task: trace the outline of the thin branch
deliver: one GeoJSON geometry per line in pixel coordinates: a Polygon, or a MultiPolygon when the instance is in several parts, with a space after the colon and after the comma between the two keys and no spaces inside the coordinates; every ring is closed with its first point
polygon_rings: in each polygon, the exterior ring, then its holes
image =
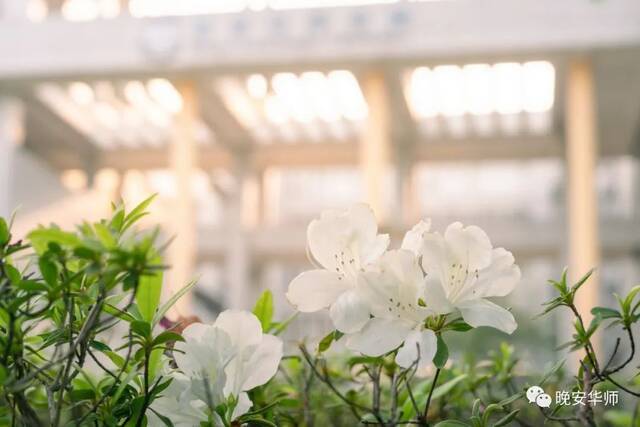
{"type": "Polygon", "coordinates": [[[437,368],[434,376],[430,390],[428,395],[423,414],[423,419],[427,421],[428,413],[433,393],[436,387],[437,380],[439,376],[441,369],[442,368],[437,368]]]}
{"type": "Polygon", "coordinates": [[[321,381],[341,400],[348,405],[353,415],[360,421],[361,419],[358,409],[371,413],[371,409],[352,401],[345,396],[338,390],[330,379],[328,375],[324,375],[318,371],[307,350],[303,343],[299,346],[304,358],[309,365],[312,371],[320,381],[321,381]]]}

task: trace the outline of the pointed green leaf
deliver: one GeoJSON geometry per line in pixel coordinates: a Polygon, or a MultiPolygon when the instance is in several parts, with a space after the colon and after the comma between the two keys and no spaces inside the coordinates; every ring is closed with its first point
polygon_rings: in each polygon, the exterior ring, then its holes
{"type": "Polygon", "coordinates": [[[151,203],[155,198],[158,194],[154,194],[149,197],[140,203],[132,210],[126,215],[123,223],[122,230],[123,232],[136,222],[136,221],[147,213],[146,210],[151,203]]]}
{"type": "Polygon", "coordinates": [[[494,427],[501,427],[509,425],[515,418],[519,412],[521,410],[517,409],[516,409],[497,421],[494,425],[494,427]]]}
{"type": "MultiPolygon", "coordinates": [[[[162,287],[163,273],[161,270],[155,270],[145,275],[141,275],[136,293],[136,302],[141,315],[143,319],[151,322],[154,317],[160,301],[162,287]]],[[[155,255],[150,259],[150,263],[153,264],[160,265],[162,261],[159,255],[155,255]]]]}
{"type": "Polygon", "coordinates": [[[184,338],[178,333],[171,331],[165,331],[153,339],[153,346],[158,346],[170,342],[180,341],[184,341],[184,338]]]}
{"type": "Polygon", "coordinates": [[[9,243],[10,237],[10,233],[8,225],[4,218],[0,217],[0,246],[4,246],[9,243]]]}
{"type": "Polygon", "coordinates": [[[602,307],[594,307],[591,311],[592,314],[601,318],[602,319],[616,318],[620,318],[621,314],[616,310],[610,308],[602,307]]]}
{"type": "Polygon", "coordinates": [[[576,292],[581,286],[583,286],[593,273],[596,269],[591,269],[581,278],[572,286],[572,292],[576,292]]]}
{"type": "Polygon", "coordinates": [[[264,332],[268,331],[272,321],[273,313],[273,296],[270,290],[265,290],[257,301],[254,307],[253,312],[259,320],[262,326],[264,332]]]}
{"type": "Polygon", "coordinates": [[[328,334],[319,342],[318,347],[318,353],[322,353],[329,349],[331,345],[334,340],[334,332],[336,331],[332,331],[328,334]]]}
{"type": "Polygon", "coordinates": [[[80,239],[75,234],[51,227],[52,228],[39,228],[30,232],[27,237],[38,254],[44,253],[47,249],[50,243],[56,243],[62,246],[74,247],[80,245],[80,239]]]}
{"type": "Polygon", "coordinates": [[[41,274],[46,283],[53,287],[57,286],[58,273],[58,269],[55,263],[51,261],[45,257],[41,257],[38,262],[41,274]]]}
{"type": "Polygon", "coordinates": [[[197,281],[192,281],[183,287],[177,292],[173,295],[163,304],[162,304],[153,317],[152,324],[154,326],[158,324],[172,306],[183,296],[188,292],[196,285],[197,281]]]}
{"type": "Polygon", "coordinates": [[[449,353],[448,348],[441,335],[437,335],[437,350],[433,360],[434,363],[437,368],[443,368],[446,363],[449,357],[449,353]]]}

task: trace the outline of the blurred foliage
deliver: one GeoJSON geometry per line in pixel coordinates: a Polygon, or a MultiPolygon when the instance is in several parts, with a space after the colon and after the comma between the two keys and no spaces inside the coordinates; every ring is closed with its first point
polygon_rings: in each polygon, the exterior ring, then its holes
{"type": "Polygon", "coordinates": [[[169,384],[160,373],[161,354],[182,338],[178,333],[155,328],[174,302],[188,290],[188,285],[165,304],[160,305],[163,268],[160,249],[156,246],[158,230],[141,233],[134,230],[135,223],[146,214],[146,209],[154,197],[150,197],[128,213],[123,206],[114,206],[111,218],[93,223],[84,222],[74,231],[65,231],[55,226],[37,228],[29,233],[26,241],[13,241],[10,224],[0,217],[0,426],[76,425],[139,426],[146,424],[145,413],[150,404],[169,384]],[[123,335],[114,348],[106,339],[119,334],[123,335]]]}

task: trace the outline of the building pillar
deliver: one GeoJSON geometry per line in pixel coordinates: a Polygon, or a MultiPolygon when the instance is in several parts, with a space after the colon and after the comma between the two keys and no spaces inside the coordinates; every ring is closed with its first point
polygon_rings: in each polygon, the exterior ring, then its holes
{"type": "Polygon", "coordinates": [[[420,214],[419,203],[415,189],[415,164],[414,159],[415,149],[414,144],[403,141],[398,142],[396,152],[396,198],[395,203],[398,207],[397,211],[398,215],[394,222],[400,229],[406,228],[418,221],[420,214]]]}
{"type": "Polygon", "coordinates": [[[22,106],[19,101],[12,99],[0,97],[0,216],[7,218],[11,215],[13,208],[13,197],[11,193],[13,188],[13,168],[16,162],[15,153],[23,140],[24,132],[24,118],[22,106]]]}
{"type": "MultiPolygon", "coordinates": [[[[187,81],[177,83],[176,87],[183,99],[183,108],[174,117],[172,133],[172,140],[169,147],[169,164],[176,181],[176,199],[169,216],[171,222],[169,228],[174,239],[167,251],[167,262],[170,266],[165,288],[170,296],[194,279],[194,271],[196,262],[197,244],[197,228],[194,201],[192,194],[192,176],[196,163],[196,151],[197,145],[195,139],[196,121],[198,117],[197,106],[197,96],[194,84],[187,81]]],[[[177,314],[184,316],[190,315],[191,303],[188,293],[180,299],[174,309],[177,314]]]]}
{"type": "MultiPolygon", "coordinates": [[[[576,59],[569,64],[567,79],[566,106],[566,148],[567,170],[567,207],[569,278],[573,283],[591,269],[599,266],[600,258],[600,247],[598,217],[598,201],[596,183],[596,168],[598,152],[596,107],[593,65],[587,59],[576,59]]],[[[576,304],[588,325],[591,318],[590,309],[598,304],[599,296],[599,276],[596,272],[577,294],[576,304]]]]}
{"type": "Polygon", "coordinates": [[[370,72],[364,76],[362,82],[364,94],[368,104],[369,112],[360,143],[360,162],[365,188],[365,201],[369,203],[376,215],[379,222],[384,222],[388,219],[387,180],[390,170],[391,139],[389,107],[388,96],[385,83],[384,72],[370,72]]]}
{"type": "Polygon", "coordinates": [[[234,156],[233,173],[236,185],[234,191],[227,200],[225,225],[228,243],[226,247],[225,262],[226,283],[228,288],[226,305],[231,308],[249,308],[250,304],[249,297],[251,293],[250,284],[251,280],[251,264],[250,249],[247,232],[247,222],[250,208],[248,203],[247,190],[252,187],[249,161],[251,157],[245,152],[235,152],[234,156]]]}

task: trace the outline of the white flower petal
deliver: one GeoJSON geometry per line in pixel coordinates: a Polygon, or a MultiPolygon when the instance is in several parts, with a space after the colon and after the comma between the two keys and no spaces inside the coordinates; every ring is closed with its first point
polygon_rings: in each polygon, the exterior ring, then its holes
{"type": "Polygon", "coordinates": [[[517,324],[511,312],[485,299],[479,299],[461,302],[456,305],[461,312],[463,318],[468,324],[475,327],[486,326],[495,328],[510,334],[517,328],[517,324]]]}
{"type": "Polygon", "coordinates": [[[480,270],[489,265],[491,261],[492,247],[490,240],[484,231],[476,226],[471,226],[463,227],[462,223],[457,222],[448,226],[445,232],[445,238],[448,247],[457,261],[461,262],[470,271],[480,270]]]}
{"type": "Polygon", "coordinates": [[[398,291],[399,296],[402,301],[416,303],[423,293],[423,274],[416,257],[412,251],[400,250],[388,251],[383,257],[385,260],[385,268],[389,271],[393,272],[399,283],[398,287],[398,291]]]}
{"type": "Polygon", "coordinates": [[[425,233],[429,232],[431,225],[431,219],[422,220],[411,228],[405,235],[402,242],[401,248],[405,250],[409,250],[415,254],[419,253],[422,247],[425,233]]]}
{"type": "Polygon", "coordinates": [[[182,335],[185,340],[189,339],[190,340],[200,340],[211,330],[211,325],[207,325],[199,322],[197,323],[193,323],[188,326],[183,330],[182,335]]]}
{"type": "Polygon", "coordinates": [[[418,331],[414,330],[408,334],[403,345],[399,350],[396,356],[396,363],[403,368],[408,368],[418,360],[418,369],[422,369],[430,365],[436,353],[437,347],[437,339],[435,333],[431,330],[418,331]]]}
{"type": "Polygon", "coordinates": [[[347,214],[349,220],[356,232],[359,241],[364,242],[371,241],[377,234],[378,228],[376,219],[373,211],[369,205],[362,203],[358,203],[351,206],[347,214]]]}
{"type": "Polygon", "coordinates": [[[510,252],[502,248],[495,248],[492,254],[492,261],[490,266],[480,272],[478,281],[473,287],[476,291],[477,297],[500,297],[505,296],[512,292],[515,287],[521,279],[521,273],[519,267],[514,264],[514,257],[510,252]]]}
{"type": "Polygon", "coordinates": [[[449,266],[452,262],[450,257],[448,248],[444,238],[438,233],[426,233],[423,237],[423,242],[420,250],[421,260],[421,264],[428,278],[435,278],[445,282],[449,266]]]}
{"type": "Polygon", "coordinates": [[[390,238],[388,234],[383,234],[379,235],[376,235],[373,240],[368,240],[360,245],[360,262],[363,267],[375,261],[385,252],[388,247],[390,243],[390,238]]]}
{"type": "Polygon", "coordinates": [[[377,357],[395,349],[403,342],[408,333],[411,329],[411,325],[402,321],[376,318],[372,318],[359,332],[347,336],[346,344],[347,348],[357,351],[369,356],[377,357]]]}
{"type": "Polygon", "coordinates": [[[281,339],[270,334],[266,334],[262,336],[262,341],[253,351],[247,363],[247,370],[248,376],[245,378],[241,388],[244,392],[264,384],[270,380],[276,373],[283,354],[283,343],[281,339]]]}
{"type": "Polygon", "coordinates": [[[294,305],[296,309],[302,312],[315,312],[332,305],[341,294],[351,287],[336,273],[324,270],[312,270],[299,274],[290,284],[286,296],[290,303],[294,305]]]}
{"type": "Polygon", "coordinates": [[[238,394],[238,400],[235,408],[232,415],[232,419],[235,420],[249,411],[253,404],[246,392],[238,394]]]}
{"type": "Polygon", "coordinates": [[[213,382],[221,375],[221,371],[224,365],[229,359],[233,351],[231,340],[228,334],[224,331],[211,325],[193,324],[186,328],[182,335],[185,337],[185,342],[176,342],[175,347],[178,351],[174,352],[174,358],[179,369],[188,376],[201,378],[203,375],[207,375],[213,382]]]}
{"type": "Polygon", "coordinates": [[[213,327],[218,327],[227,333],[231,339],[233,346],[240,349],[250,346],[257,345],[261,342],[262,336],[262,328],[259,319],[252,313],[241,310],[224,310],[217,318],[213,327]]]}
{"type": "Polygon", "coordinates": [[[330,271],[335,271],[339,265],[335,255],[341,252],[347,238],[347,233],[350,233],[350,225],[347,218],[343,215],[334,217],[324,217],[318,220],[313,220],[309,225],[307,229],[307,239],[309,251],[313,257],[321,266],[330,271]]]}
{"type": "Polygon", "coordinates": [[[312,221],[307,230],[308,247],[314,259],[320,263],[326,270],[333,271],[341,267],[340,263],[345,260],[337,257],[344,253],[349,260],[353,258],[356,268],[367,264],[373,261],[382,254],[389,244],[389,235],[377,235],[377,225],[375,217],[370,207],[365,204],[355,204],[347,211],[326,211],[322,213],[321,218],[312,221]]]}
{"type": "Polygon", "coordinates": [[[455,308],[448,300],[441,281],[437,278],[432,276],[427,276],[425,279],[425,288],[423,300],[425,300],[426,308],[435,314],[447,314],[455,310],[455,308]]]}
{"type": "Polygon", "coordinates": [[[423,297],[424,291],[423,275],[415,255],[411,251],[401,249],[388,251],[367,271],[360,275],[358,283],[358,290],[369,303],[371,314],[376,317],[395,319],[399,318],[406,321],[420,323],[428,314],[425,308],[419,306],[419,298],[423,297]]]}
{"type": "Polygon", "coordinates": [[[352,290],[343,293],[330,308],[330,316],[336,329],[344,333],[352,333],[360,330],[369,319],[369,306],[363,298],[356,290],[352,290]]]}
{"type": "Polygon", "coordinates": [[[165,423],[155,414],[155,412],[170,419],[175,427],[191,427],[207,420],[207,416],[204,411],[204,404],[189,392],[190,382],[188,378],[181,374],[177,373],[172,373],[172,382],[150,406],[153,411],[147,411],[148,422],[148,426],[153,427],[166,427],[165,423]]]}

